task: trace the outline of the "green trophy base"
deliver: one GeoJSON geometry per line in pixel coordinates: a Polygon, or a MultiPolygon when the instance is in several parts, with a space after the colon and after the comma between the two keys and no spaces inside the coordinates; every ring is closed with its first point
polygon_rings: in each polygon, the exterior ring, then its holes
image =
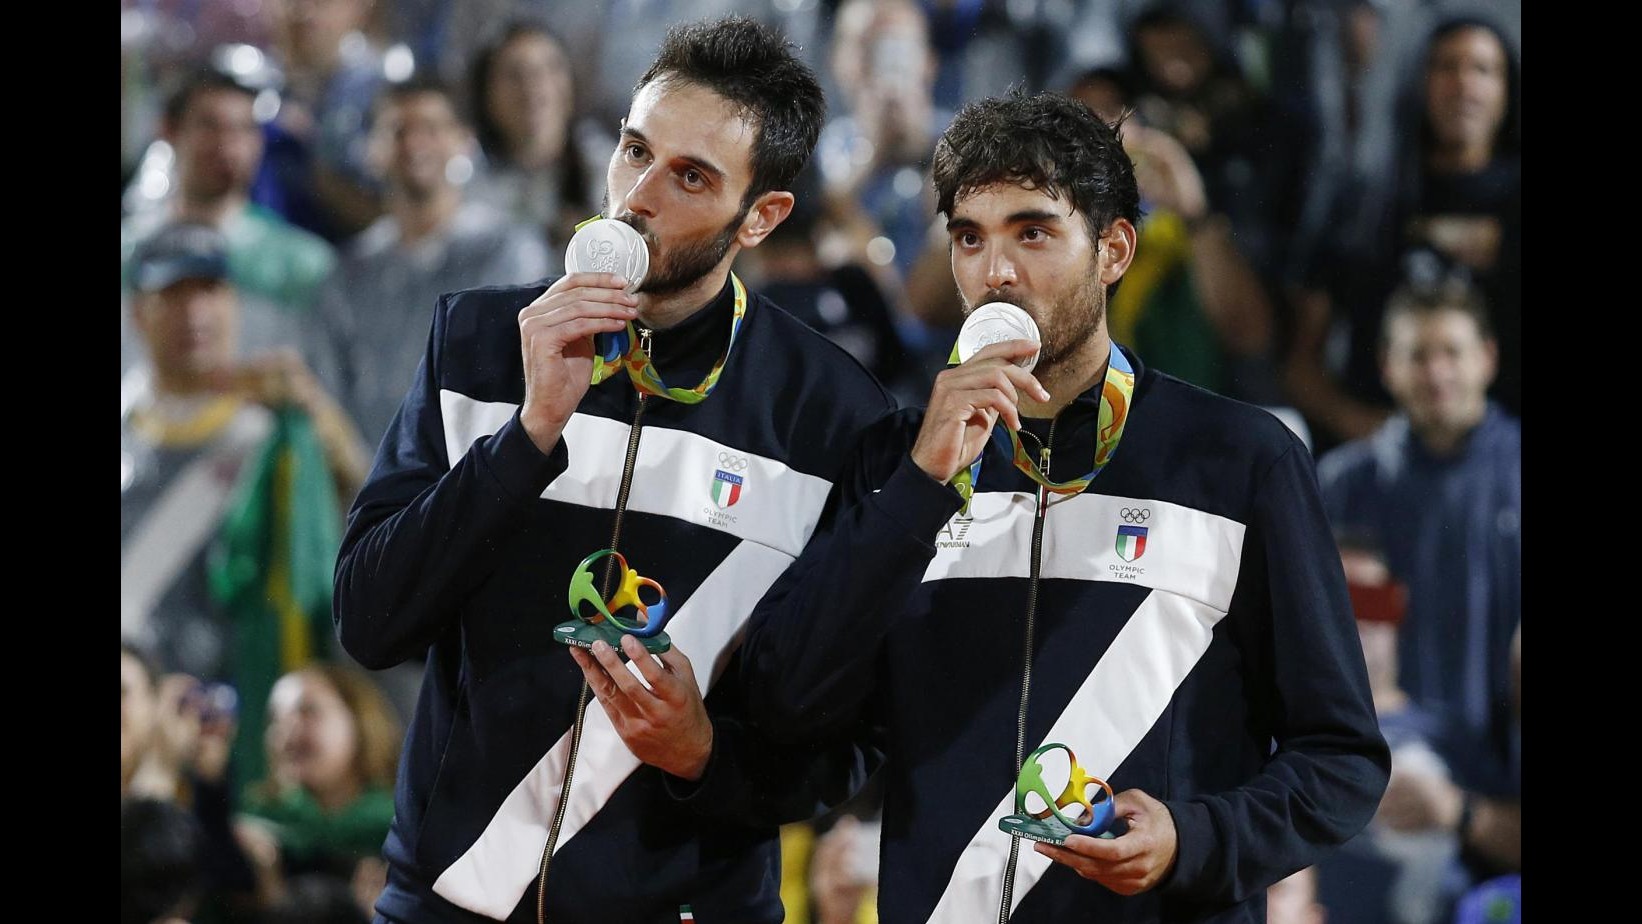
{"type": "MultiPolygon", "coordinates": [[[[603,640],[625,658],[621,645],[622,630],[606,620],[596,624],[577,619],[571,619],[559,624],[553,634],[555,639],[565,645],[589,649],[595,641],[603,640]]],[[[649,653],[658,654],[668,651],[671,647],[670,637],[664,631],[652,637],[638,639],[649,653]]]]}
{"type": "MultiPolygon", "coordinates": [[[[1074,832],[1052,816],[1044,819],[1036,819],[1028,815],[1012,814],[999,819],[998,826],[1004,832],[1031,840],[1062,847],[1066,839],[1074,832]]],[[[1110,839],[1117,836],[1109,831],[1098,836],[1103,839],[1110,839]]]]}

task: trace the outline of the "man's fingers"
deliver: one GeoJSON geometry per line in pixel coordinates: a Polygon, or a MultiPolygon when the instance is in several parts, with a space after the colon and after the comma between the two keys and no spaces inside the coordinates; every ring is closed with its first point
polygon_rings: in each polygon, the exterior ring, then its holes
{"type": "Polygon", "coordinates": [[[680,703],[687,701],[691,697],[701,695],[691,664],[688,658],[675,646],[656,656],[662,662],[656,667],[661,679],[650,678],[655,692],[671,702],[680,703]]]}
{"type": "Polygon", "coordinates": [[[621,660],[615,649],[600,639],[594,642],[590,650],[611,680],[618,692],[631,696],[636,689],[641,689],[642,685],[631,674],[621,660]]]}
{"type": "Polygon", "coordinates": [[[638,303],[637,297],[619,289],[599,288],[580,288],[546,294],[527,305],[519,313],[520,320],[543,315],[577,306],[586,311],[605,309],[616,310],[628,310],[630,317],[638,303]]]}
{"type": "Polygon", "coordinates": [[[632,664],[636,666],[646,682],[651,686],[653,692],[660,694],[659,685],[668,683],[671,678],[667,671],[656,661],[638,638],[630,634],[623,634],[620,645],[632,664]]]}
{"type": "Polygon", "coordinates": [[[667,669],[680,678],[694,684],[695,680],[692,664],[687,656],[675,645],[658,656],[667,669]]]}
{"type": "Polygon", "coordinates": [[[999,358],[1008,360],[1023,359],[1031,356],[1040,349],[1041,344],[1033,341],[1021,339],[1013,339],[990,344],[973,354],[963,365],[967,366],[972,363],[983,362],[988,359],[999,358]]]}
{"type": "MultiPolygon", "coordinates": [[[[622,662],[616,649],[601,640],[594,642],[591,650],[594,656],[605,669],[616,687],[616,692],[625,697],[636,707],[642,710],[647,708],[651,701],[656,698],[656,694],[645,687],[649,680],[640,680],[627,665],[622,662]]],[[[646,661],[649,657],[648,652],[643,652],[641,647],[641,653],[646,661]]]]}
{"type": "Polygon", "coordinates": [[[571,647],[570,654],[582,671],[590,689],[596,698],[602,702],[608,699],[615,687],[599,662],[585,651],[577,647],[571,647]]]}
{"type": "Polygon", "coordinates": [[[1027,394],[1040,401],[1049,401],[1050,393],[1045,389],[1032,373],[1018,366],[1011,364],[1001,368],[1006,377],[1013,383],[1019,392],[1027,394]]]}
{"type": "Polygon", "coordinates": [[[543,328],[542,333],[551,335],[561,344],[569,344],[592,336],[597,333],[609,333],[623,329],[626,324],[625,320],[618,318],[594,317],[585,317],[557,323],[540,319],[528,319],[522,327],[522,333],[527,339],[535,333],[538,326],[543,328]]]}
{"type": "Polygon", "coordinates": [[[576,288],[605,289],[618,292],[624,290],[628,280],[615,274],[609,273],[580,272],[576,273],[568,273],[557,280],[546,290],[543,297],[576,288]]]}
{"type": "Polygon", "coordinates": [[[1096,838],[1078,834],[1071,834],[1064,844],[1065,849],[1082,856],[1107,864],[1119,863],[1145,853],[1146,847],[1139,837],[1096,838]]]}
{"type": "MultiPolygon", "coordinates": [[[[520,311],[518,318],[520,325],[535,319],[545,319],[550,323],[561,323],[576,317],[610,317],[631,320],[637,316],[636,306],[631,300],[621,301],[612,296],[601,295],[594,298],[560,299],[547,303],[533,303],[520,311]]],[[[602,293],[609,290],[595,290],[602,293]]]]}

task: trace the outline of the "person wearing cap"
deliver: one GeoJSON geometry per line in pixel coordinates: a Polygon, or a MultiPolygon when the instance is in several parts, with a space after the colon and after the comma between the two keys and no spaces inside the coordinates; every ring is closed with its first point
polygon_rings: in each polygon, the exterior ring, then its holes
{"type": "MultiPolygon", "coordinates": [[[[561,279],[460,290],[437,299],[424,357],[353,508],[338,560],[335,611],[341,645],[366,668],[381,670],[425,654],[427,670],[400,764],[395,822],[385,844],[388,884],[375,905],[379,921],[780,921],[778,824],[809,817],[844,797],[877,758],[870,741],[842,735],[777,746],[745,722],[736,645],[745,616],[827,515],[830,488],[858,431],[894,406],[885,391],[847,352],[744,286],[730,267],[790,214],[794,179],[812,152],[824,113],[823,91],[779,34],[744,17],[675,27],[637,88],[607,169],[606,219],[576,231],[561,279]],[[555,639],[579,563],[609,550],[666,589],[671,649],[651,658],[634,638],[574,651],[555,639]]],[[[613,571],[597,565],[600,596],[611,600],[613,571]]]]}
{"type": "MultiPolygon", "coordinates": [[[[276,413],[287,408],[303,413],[313,425],[322,481],[327,470],[336,491],[350,490],[362,480],[368,458],[351,424],[293,351],[239,358],[239,306],[224,234],[207,224],[177,223],[158,230],[134,251],[131,269],[131,322],[145,349],[148,367],[145,386],[121,413],[121,635],[143,642],[161,655],[165,668],[209,680],[231,680],[240,686],[243,736],[257,736],[261,702],[245,684],[241,629],[214,588],[209,564],[227,518],[247,500],[247,480],[276,432],[276,413]]],[[[298,510],[294,515],[339,516],[333,498],[326,510],[298,510]]]]}
{"type": "Polygon", "coordinates": [[[743,645],[743,689],[759,726],[783,742],[827,736],[864,722],[880,729],[886,757],[878,920],[889,922],[1032,920],[1247,922],[1264,920],[1266,888],[1321,857],[1367,824],[1386,784],[1389,756],[1378,728],[1344,583],[1305,445],[1277,417],[1158,372],[1107,333],[1105,306],[1135,257],[1139,198],[1133,167],[1114,128],[1065,95],[1017,93],[966,105],[936,145],[932,174],[950,238],[951,270],[968,312],[1001,301],[1026,312],[1042,339],[994,342],[970,354],[961,331],[954,366],[939,374],[926,408],[903,409],[864,432],[834,519],[754,610],[743,645]],[[1069,749],[1085,772],[1111,785],[1114,820],[1098,837],[1072,833],[1061,846],[1027,842],[999,826],[1015,809],[1017,781],[1027,756],[1053,744],[1069,749]]]}
{"type": "Polygon", "coordinates": [[[1398,634],[1407,612],[1407,586],[1391,575],[1382,549],[1371,536],[1346,530],[1336,537],[1379,725],[1392,755],[1391,781],[1372,822],[1359,834],[1317,864],[1331,919],[1400,924],[1448,920],[1460,877],[1451,869],[1458,845],[1452,831],[1427,822],[1418,806],[1420,793],[1451,788],[1451,764],[1466,745],[1442,717],[1415,704],[1399,684],[1397,669],[1398,634]]]}
{"type": "MultiPolygon", "coordinates": [[[[273,211],[251,201],[251,188],[266,147],[256,113],[257,90],[237,77],[205,65],[186,75],[167,99],[160,134],[175,155],[172,174],[146,175],[126,193],[132,212],[120,222],[122,290],[128,288],[132,257],[138,244],[161,228],[180,221],[198,222],[221,229],[227,242],[229,277],[240,297],[241,347],[254,351],[302,344],[302,329],[319,289],[336,264],[336,253],[327,241],[292,224],[273,211]],[[151,198],[147,195],[156,185],[164,194],[151,198]]],[[[122,310],[122,377],[141,366],[142,349],[128,323],[129,310],[122,310]]]]}

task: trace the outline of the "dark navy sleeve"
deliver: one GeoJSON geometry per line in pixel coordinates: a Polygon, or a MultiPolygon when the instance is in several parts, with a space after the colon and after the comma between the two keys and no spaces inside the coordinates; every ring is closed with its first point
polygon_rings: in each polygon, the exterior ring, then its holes
{"type": "Polygon", "coordinates": [[[843,733],[792,740],[775,737],[747,721],[739,651],[715,688],[710,709],[714,730],[713,750],[702,778],[692,782],[668,774],[665,781],[670,795],[704,815],[730,819],[752,825],[780,825],[816,817],[844,802],[863,786],[868,776],[882,764],[884,755],[879,729],[862,721],[843,733]]]}
{"type": "Polygon", "coordinates": [[[1246,784],[1231,790],[1165,802],[1174,819],[1179,843],[1175,867],[1164,885],[1164,893],[1210,903],[1240,902],[1320,858],[1324,850],[1356,835],[1372,817],[1388,780],[1390,757],[1373,709],[1367,674],[1337,552],[1324,512],[1310,455],[1293,440],[1257,486],[1245,535],[1242,568],[1228,619],[1248,619],[1259,627],[1248,635],[1264,650],[1247,655],[1248,660],[1271,665],[1271,670],[1251,670],[1251,700],[1266,705],[1276,749],[1257,775],[1246,784]]]}
{"type": "Polygon", "coordinates": [[[935,553],[934,534],[962,505],[957,491],[932,479],[912,462],[908,448],[916,426],[906,427],[907,418],[893,417],[866,432],[855,465],[842,479],[838,517],[824,533],[819,531],[796,561],[770,589],[751,615],[743,647],[745,685],[749,711],[761,728],[782,739],[798,741],[810,736],[847,733],[863,714],[876,687],[880,649],[896,617],[905,610],[935,553]]]}
{"type": "Polygon", "coordinates": [[[494,434],[478,439],[454,463],[447,458],[439,388],[444,363],[463,358],[446,357],[444,337],[454,296],[442,296],[435,312],[427,350],[410,389],[380,447],[372,471],[353,506],[336,566],[333,611],[341,646],[365,668],[382,669],[418,655],[457,618],[462,602],[493,568],[492,548],[532,508],[529,503],[568,467],[568,451],[562,439],[547,456],[535,447],[516,414],[494,434]]]}

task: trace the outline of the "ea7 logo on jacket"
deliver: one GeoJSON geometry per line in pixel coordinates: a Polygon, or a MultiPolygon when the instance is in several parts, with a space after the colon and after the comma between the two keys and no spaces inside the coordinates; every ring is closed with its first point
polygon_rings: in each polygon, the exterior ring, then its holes
{"type": "Polygon", "coordinates": [[[1116,537],[1116,552],[1126,563],[1135,561],[1144,555],[1149,527],[1143,526],[1151,517],[1151,509],[1142,507],[1124,507],[1120,512],[1120,517],[1124,522],[1118,525],[1116,537]]]}
{"type": "Polygon", "coordinates": [[[946,549],[962,549],[969,548],[970,544],[966,537],[973,523],[973,518],[958,514],[948,521],[936,535],[935,546],[937,550],[946,549]]]}
{"type": "Polygon", "coordinates": [[[749,464],[749,459],[727,452],[719,452],[718,463],[711,486],[711,496],[719,509],[726,509],[736,504],[740,498],[744,485],[744,476],[738,473],[745,472],[749,464]]]}

